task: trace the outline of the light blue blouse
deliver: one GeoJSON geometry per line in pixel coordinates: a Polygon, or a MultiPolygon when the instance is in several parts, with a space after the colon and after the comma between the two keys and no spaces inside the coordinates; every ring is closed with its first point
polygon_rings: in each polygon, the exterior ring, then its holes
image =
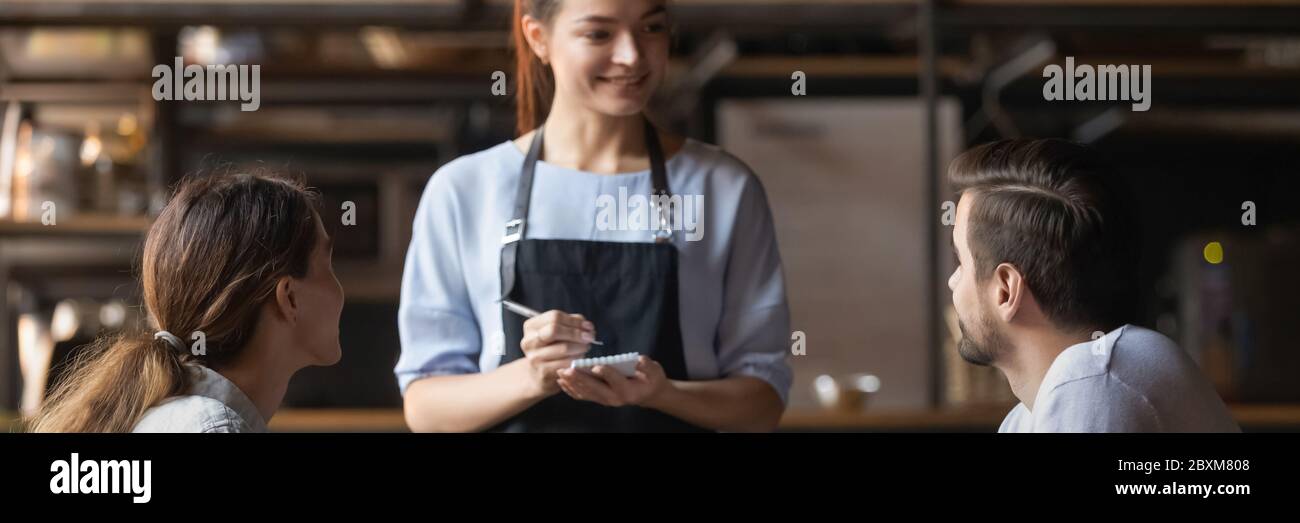
{"type": "Polygon", "coordinates": [[[132,432],[141,433],[228,433],[267,432],[267,425],[251,400],[232,382],[216,371],[200,365],[190,365],[185,368],[192,373],[192,383],[186,394],[165,399],[160,404],[148,409],[133,428],[132,432]]]}
{"type": "MultiPolygon", "coordinates": [[[[782,268],[767,198],[759,180],[744,163],[717,147],[689,139],[667,162],[669,186],[674,195],[690,196],[703,202],[695,232],[675,230],[671,241],[678,248],[680,317],[687,372],[692,381],[741,375],[759,378],[770,384],[785,402],[793,377],[786,360],[791,336],[782,268]]],[[[499,265],[505,224],[510,218],[524,154],[510,141],[455,160],[439,169],[426,186],[415,219],[403,277],[398,318],[402,349],[395,371],[402,393],[415,380],[429,376],[470,373],[495,369],[504,350],[501,311],[499,265]]],[[[539,161],[536,171],[526,238],[627,242],[651,242],[650,231],[608,226],[612,203],[652,194],[650,171],[601,176],[539,161]]]]}

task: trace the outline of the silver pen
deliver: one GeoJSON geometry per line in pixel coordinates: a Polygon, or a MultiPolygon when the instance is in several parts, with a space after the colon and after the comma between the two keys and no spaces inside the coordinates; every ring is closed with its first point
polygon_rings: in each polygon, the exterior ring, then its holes
{"type": "MultiPolygon", "coordinates": [[[[498,301],[507,309],[526,318],[531,318],[540,315],[541,313],[532,309],[512,301],[503,299],[498,301]]],[[[600,341],[592,341],[591,344],[602,346],[605,344],[600,341]]]]}

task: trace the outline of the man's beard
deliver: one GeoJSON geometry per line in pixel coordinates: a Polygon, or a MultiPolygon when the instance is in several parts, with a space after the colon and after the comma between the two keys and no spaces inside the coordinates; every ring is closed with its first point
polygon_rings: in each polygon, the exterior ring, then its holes
{"type": "Polygon", "coordinates": [[[959,319],[959,327],[962,337],[957,346],[958,353],[966,361],[977,366],[991,366],[1006,349],[1006,342],[1004,337],[981,307],[978,319],[984,339],[976,339],[963,321],[959,319]]]}

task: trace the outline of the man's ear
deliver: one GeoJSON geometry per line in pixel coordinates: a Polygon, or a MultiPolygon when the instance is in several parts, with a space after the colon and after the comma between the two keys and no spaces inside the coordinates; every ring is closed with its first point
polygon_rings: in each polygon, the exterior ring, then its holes
{"type": "Polygon", "coordinates": [[[285,276],[277,280],[275,287],[275,310],[282,318],[292,324],[296,322],[298,311],[298,297],[296,293],[296,285],[292,277],[285,276]]]}
{"type": "Polygon", "coordinates": [[[545,64],[549,64],[548,36],[545,24],[529,15],[525,15],[522,19],[522,27],[524,36],[534,54],[545,64]]]}
{"type": "Polygon", "coordinates": [[[1001,263],[994,269],[992,281],[995,294],[994,309],[1002,320],[1009,323],[1016,315],[1025,299],[1028,292],[1022,273],[1013,265],[1006,263],[1001,263]]]}

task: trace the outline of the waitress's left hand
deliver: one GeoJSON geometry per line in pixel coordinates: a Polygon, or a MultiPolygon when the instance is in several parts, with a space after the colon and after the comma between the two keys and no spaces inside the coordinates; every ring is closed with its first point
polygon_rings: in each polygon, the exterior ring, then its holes
{"type": "Polygon", "coordinates": [[[642,355],[638,361],[636,374],[631,377],[625,377],[614,367],[601,365],[591,368],[589,372],[578,369],[566,368],[557,372],[559,386],[568,395],[579,400],[591,401],[605,406],[616,407],[646,404],[663,392],[668,387],[669,382],[661,365],[648,357],[642,355]]]}

